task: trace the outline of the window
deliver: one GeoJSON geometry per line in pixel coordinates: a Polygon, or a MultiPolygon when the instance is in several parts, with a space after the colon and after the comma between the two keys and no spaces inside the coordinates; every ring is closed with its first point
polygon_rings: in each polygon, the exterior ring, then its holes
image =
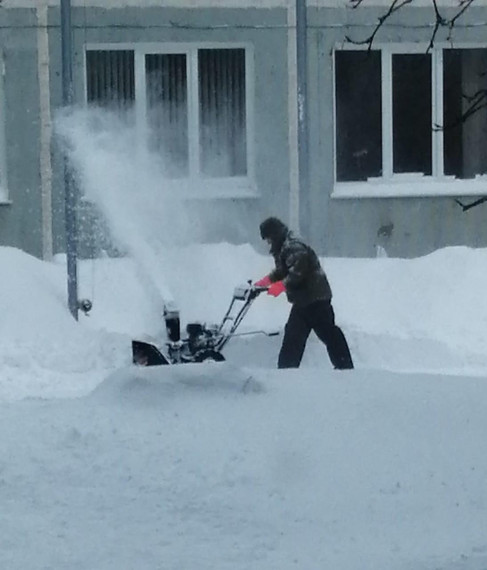
{"type": "Polygon", "coordinates": [[[147,117],[150,128],[150,148],[166,160],[166,172],[175,177],[189,175],[188,90],[186,58],[186,54],[150,54],[145,56],[145,67],[147,91],[147,117]]]}
{"type": "Polygon", "coordinates": [[[133,50],[110,50],[88,49],[86,61],[87,103],[114,109],[143,124],[149,146],[158,158],[165,175],[173,179],[190,178],[221,180],[249,178],[250,174],[248,143],[249,138],[248,63],[248,47],[190,47],[174,51],[140,47],[133,50]]]}
{"type": "Polygon", "coordinates": [[[134,51],[126,50],[112,51],[88,51],[86,55],[87,85],[87,100],[89,104],[96,104],[101,107],[119,111],[121,114],[134,107],[135,99],[134,51]]]}
{"type": "Polygon", "coordinates": [[[336,53],[336,117],[337,135],[336,142],[337,180],[342,181],[367,180],[368,178],[381,176],[382,170],[381,68],[380,52],[362,52],[342,51],[336,53]]]}
{"type": "Polygon", "coordinates": [[[393,173],[419,172],[428,175],[432,174],[432,148],[431,77],[431,56],[427,54],[393,54],[392,59],[392,141],[393,173]]]}
{"type": "Polygon", "coordinates": [[[487,110],[483,107],[467,119],[468,110],[487,90],[487,48],[463,49],[439,48],[408,51],[401,47],[388,46],[380,49],[366,50],[344,50],[335,52],[335,119],[336,179],[337,183],[358,182],[403,182],[471,180],[487,174],[487,110]]]}
{"type": "Polygon", "coordinates": [[[245,91],[245,53],[242,49],[225,50],[206,49],[198,51],[198,84],[200,119],[200,155],[201,171],[207,176],[233,176],[246,174],[245,91]]]}
{"type": "Polygon", "coordinates": [[[485,106],[487,91],[487,49],[449,49],[444,51],[443,58],[443,70],[444,140],[444,168],[445,174],[464,179],[470,178],[487,173],[487,110],[485,106]],[[483,104],[468,120],[461,120],[472,106],[478,103],[483,104]]]}

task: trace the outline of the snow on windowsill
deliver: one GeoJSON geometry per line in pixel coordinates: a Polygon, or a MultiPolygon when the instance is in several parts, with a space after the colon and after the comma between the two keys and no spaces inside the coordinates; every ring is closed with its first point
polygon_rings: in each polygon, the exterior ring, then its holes
{"type": "Polygon", "coordinates": [[[331,197],[338,199],[363,198],[382,198],[415,197],[464,196],[480,196],[487,195],[487,175],[478,175],[474,178],[462,180],[454,177],[434,177],[417,174],[402,174],[387,178],[376,178],[370,179],[366,182],[335,182],[331,197]]]}
{"type": "Polygon", "coordinates": [[[179,179],[165,180],[163,183],[163,192],[168,194],[173,198],[179,198],[185,200],[201,200],[224,199],[254,199],[260,197],[255,183],[249,178],[243,177],[233,178],[209,179],[179,179]]]}
{"type": "Polygon", "coordinates": [[[167,188],[183,199],[198,200],[221,199],[236,199],[257,198],[259,195],[255,183],[246,178],[216,179],[200,179],[192,181],[178,182],[174,181],[167,188]]]}
{"type": "MultiPolygon", "coordinates": [[[[163,198],[170,199],[176,201],[198,201],[221,200],[255,200],[260,198],[260,195],[255,187],[251,186],[234,187],[226,188],[218,186],[202,187],[190,186],[186,184],[173,184],[169,186],[165,184],[163,191],[163,198]]],[[[95,201],[89,196],[83,195],[80,198],[81,202],[87,204],[91,204],[95,201]]]]}

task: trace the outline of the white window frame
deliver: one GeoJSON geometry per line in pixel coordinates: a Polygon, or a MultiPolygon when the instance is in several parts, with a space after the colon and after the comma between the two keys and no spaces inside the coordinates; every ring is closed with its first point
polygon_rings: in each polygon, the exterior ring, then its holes
{"type": "Polygon", "coordinates": [[[258,194],[255,179],[255,172],[254,77],[254,52],[252,44],[243,42],[192,42],[190,43],[87,43],[84,48],[85,60],[84,64],[85,70],[84,76],[85,88],[84,99],[87,103],[86,66],[86,52],[93,50],[132,50],[134,54],[135,90],[135,105],[137,136],[142,145],[146,141],[147,107],[145,69],[145,55],[150,54],[187,54],[188,115],[189,160],[190,172],[187,178],[163,181],[165,188],[174,190],[179,196],[200,199],[217,198],[221,197],[238,198],[254,197],[258,194]],[[245,49],[246,123],[247,176],[215,178],[198,176],[200,155],[199,150],[198,75],[198,49],[245,49]]]}
{"type": "MultiPolygon", "coordinates": [[[[463,180],[444,174],[444,139],[442,130],[432,130],[432,176],[421,173],[393,173],[392,72],[392,54],[427,53],[428,44],[406,44],[374,44],[371,49],[381,52],[382,125],[382,176],[370,178],[366,181],[348,182],[337,182],[336,165],[336,120],[334,120],[333,154],[334,168],[334,183],[332,198],[430,197],[435,196],[474,196],[487,195],[487,175],[479,175],[474,179],[463,180]]],[[[443,123],[443,49],[486,49],[487,44],[470,44],[464,43],[456,45],[437,43],[429,52],[432,59],[432,125],[443,123]]],[[[367,46],[345,45],[339,44],[334,51],[367,49],[367,46]]],[[[334,118],[336,118],[336,89],[333,89],[333,102],[334,118]]],[[[335,57],[333,57],[333,81],[335,86],[336,77],[335,70],[335,57]]]]}
{"type": "Polygon", "coordinates": [[[7,160],[6,153],[7,149],[5,131],[6,114],[5,89],[5,64],[3,54],[0,54],[0,204],[11,204],[9,197],[7,171],[7,160]]]}

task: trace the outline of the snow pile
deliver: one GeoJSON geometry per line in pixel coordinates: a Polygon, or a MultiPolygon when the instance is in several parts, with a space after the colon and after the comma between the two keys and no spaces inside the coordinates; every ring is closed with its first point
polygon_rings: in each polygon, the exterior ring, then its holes
{"type": "MultiPolygon", "coordinates": [[[[85,394],[112,371],[130,364],[130,342],[132,338],[164,338],[162,308],[164,299],[147,292],[146,281],[131,257],[80,262],[79,281],[80,296],[92,299],[94,308],[88,317],[80,313],[79,323],[74,322],[66,307],[66,270],[61,258],[55,263],[44,263],[13,248],[0,248],[0,265],[5,268],[0,285],[1,333],[0,358],[3,368],[3,380],[0,384],[0,397],[16,399],[28,395],[47,396],[85,394]]],[[[483,292],[487,289],[487,251],[464,248],[448,248],[425,257],[411,260],[387,259],[322,259],[333,287],[336,318],[349,340],[357,367],[408,371],[483,374],[487,366],[487,299],[483,292]]],[[[166,286],[180,309],[183,329],[188,321],[219,322],[227,309],[235,286],[260,277],[271,269],[271,260],[247,245],[214,244],[181,246],[167,249],[159,265],[166,286]]],[[[274,368],[281,338],[257,335],[232,339],[225,352],[232,363],[274,368]]],[[[240,332],[282,330],[290,307],[283,296],[275,300],[264,295],[258,298],[245,319],[240,332]]],[[[329,367],[327,356],[320,343],[311,336],[303,365],[329,367]]]]}
{"type": "Polygon", "coordinates": [[[91,388],[101,381],[108,371],[130,361],[124,354],[129,346],[128,340],[119,334],[90,330],[76,323],[67,309],[66,296],[66,271],[64,267],[45,263],[13,248],[0,248],[0,265],[3,269],[0,284],[0,361],[2,368],[2,380],[0,384],[0,399],[4,399],[43,395],[48,396],[78,394],[80,384],[91,388]]]}
{"type": "MultiPolygon", "coordinates": [[[[170,570],[306,569],[479,570],[487,566],[487,450],[484,442],[487,429],[487,360],[484,331],[487,314],[483,265],[487,264],[487,251],[452,247],[420,259],[323,260],[334,289],[337,318],[349,338],[357,367],[354,371],[332,371],[323,347],[311,338],[302,368],[282,372],[274,369],[280,340],[259,335],[232,340],[225,352],[228,362],[139,369],[130,365],[130,340],[134,334],[161,334],[160,303],[147,290],[131,257],[80,263],[80,295],[94,298],[93,312],[75,323],[66,306],[66,270],[62,259],[46,264],[12,248],[0,248],[0,336],[0,439],[1,568],[39,570],[47,568],[170,570]],[[411,372],[426,366],[431,374],[411,372]]],[[[248,246],[215,245],[170,247],[161,258],[160,271],[181,308],[183,323],[197,318],[212,322],[220,320],[236,284],[263,276],[271,262],[248,246]]],[[[289,308],[285,300],[261,296],[253,303],[244,328],[282,328],[289,308]]]]}

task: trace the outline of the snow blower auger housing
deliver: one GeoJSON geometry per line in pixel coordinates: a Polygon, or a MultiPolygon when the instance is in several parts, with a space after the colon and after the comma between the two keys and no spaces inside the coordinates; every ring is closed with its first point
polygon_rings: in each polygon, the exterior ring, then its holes
{"type": "MultiPolygon", "coordinates": [[[[227,311],[219,325],[208,325],[198,322],[188,323],[186,329],[187,337],[181,338],[180,332],[180,319],[178,310],[167,306],[164,312],[164,316],[167,334],[167,338],[162,346],[137,340],[132,340],[132,359],[134,364],[144,366],[153,366],[186,363],[197,363],[210,360],[220,362],[225,360],[222,350],[226,344],[233,336],[237,336],[236,331],[244,318],[253,302],[268,287],[258,287],[249,282],[234,289],[233,296],[227,311]]],[[[254,331],[246,334],[255,334],[260,333],[270,336],[277,334],[263,331],[254,331]]]]}

